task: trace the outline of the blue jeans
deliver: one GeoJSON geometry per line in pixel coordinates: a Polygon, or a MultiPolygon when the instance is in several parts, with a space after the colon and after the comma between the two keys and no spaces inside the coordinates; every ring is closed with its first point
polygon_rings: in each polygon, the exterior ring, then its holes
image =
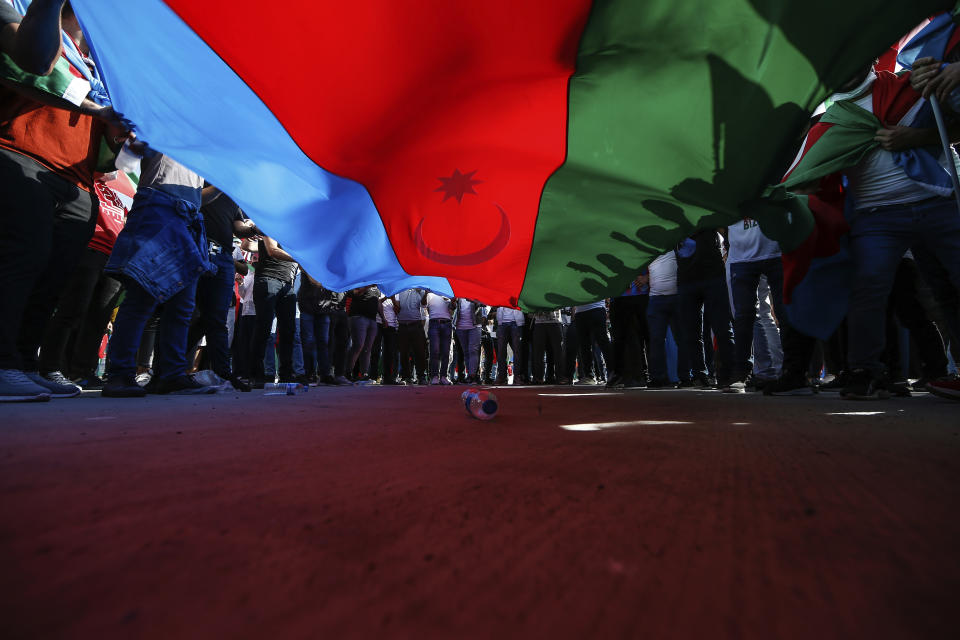
{"type": "MultiPolygon", "coordinates": [[[[118,311],[109,345],[107,373],[111,377],[133,381],[137,369],[136,356],[145,326],[158,304],[157,300],[133,279],[126,282],[126,296],[118,311]]],[[[153,366],[157,379],[169,379],[185,374],[187,365],[187,335],[195,303],[196,283],[192,282],[164,302],[159,322],[159,336],[153,366]]]]}
{"type": "Polygon", "coordinates": [[[679,347],[682,342],[689,357],[690,371],[678,369],[680,379],[688,379],[692,376],[705,376],[709,374],[705,356],[713,359],[713,343],[704,343],[705,338],[703,324],[705,317],[716,339],[719,358],[717,377],[720,383],[729,383],[734,357],[734,336],[725,278],[717,278],[681,284],[678,288],[678,307],[681,319],[681,333],[674,332],[679,347]]]}
{"type": "MultiPolygon", "coordinates": [[[[650,295],[647,310],[647,319],[650,336],[650,346],[648,358],[648,368],[651,381],[658,382],[666,382],[668,378],[666,347],[667,332],[668,326],[674,336],[680,336],[680,319],[678,299],[678,295],[650,295]]],[[[678,345],[678,359],[677,368],[681,376],[683,371],[689,371],[689,357],[681,339],[678,345]]]]}
{"type": "Polygon", "coordinates": [[[851,293],[848,317],[848,364],[851,369],[866,369],[877,375],[883,371],[882,359],[886,332],[886,307],[900,261],[907,249],[916,244],[922,245],[935,255],[946,271],[954,287],[960,289],[960,214],[953,199],[935,199],[912,205],[899,205],[863,210],[855,213],[851,222],[850,247],[855,266],[854,285],[851,293]]]}
{"type": "Polygon", "coordinates": [[[754,355],[754,374],[758,379],[769,380],[778,378],[782,369],[783,357],[783,351],[778,329],[771,312],[772,306],[767,300],[770,290],[765,277],[762,276],[758,290],[758,313],[754,331],[753,351],[754,355]]]}
{"type": "Polygon", "coordinates": [[[431,377],[442,375],[446,377],[449,363],[450,347],[452,332],[452,321],[444,319],[430,319],[428,326],[428,334],[430,358],[429,363],[431,377]]]}
{"type": "Polygon", "coordinates": [[[735,357],[733,375],[733,380],[745,380],[747,375],[753,371],[751,353],[754,337],[754,327],[757,319],[758,291],[761,276],[766,276],[777,319],[783,326],[787,324],[787,315],[783,302],[783,268],[781,258],[777,257],[764,260],[737,262],[730,265],[730,284],[734,308],[735,357]]]}
{"type": "Polygon", "coordinates": [[[479,373],[479,364],[481,341],[481,329],[478,327],[468,329],[457,329],[456,332],[463,352],[465,371],[467,376],[477,377],[479,373]]]}
{"type": "Polygon", "coordinates": [[[233,287],[235,270],[232,254],[224,252],[213,257],[212,261],[217,267],[217,273],[199,279],[196,286],[196,305],[200,320],[191,327],[188,336],[188,344],[191,348],[197,344],[202,336],[206,336],[206,353],[209,358],[212,370],[219,376],[225,379],[230,379],[232,375],[227,329],[227,317],[233,295],[233,287]]]}
{"type": "Polygon", "coordinates": [[[352,345],[348,361],[347,371],[352,372],[359,358],[360,364],[360,376],[369,374],[372,347],[377,335],[377,326],[376,319],[363,316],[351,316],[350,321],[352,345]]]}

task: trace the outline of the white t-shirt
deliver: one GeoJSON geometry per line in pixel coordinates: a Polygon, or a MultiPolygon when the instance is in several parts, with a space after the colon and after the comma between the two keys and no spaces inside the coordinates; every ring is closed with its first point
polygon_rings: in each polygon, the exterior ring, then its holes
{"type": "Polygon", "coordinates": [[[426,304],[430,320],[439,319],[451,319],[450,303],[451,299],[428,292],[426,299],[426,304]]]}
{"type": "Polygon", "coordinates": [[[502,325],[512,323],[522,327],[524,325],[525,321],[523,312],[517,309],[513,309],[508,307],[498,307],[496,317],[498,325],[502,325]]]}
{"type": "Polygon", "coordinates": [[[781,250],[778,243],[766,237],[762,232],[757,222],[749,218],[745,219],[728,227],[728,238],[729,244],[728,263],[760,261],[781,256],[781,250]]]}
{"type": "MultiPolygon", "coordinates": [[[[849,182],[849,189],[858,210],[881,206],[913,203],[935,197],[937,193],[910,179],[902,168],[895,163],[893,152],[877,148],[870,152],[856,165],[845,172],[849,182]]],[[[853,103],[872,112],[873,99],[871,92],[853,103]]],[[[901,124],[911,121],[916,110],[923,104],[919,101],[901,120],[901,124]]],[[[941,152],[939,160],[942,167],[947,168],[945,156],[941,152]]],[[[952,160],[955,164],[959,161],[956,151],[952,151],[952,160]]]]}
{"type": "Polygon", "coordinates": [[[677,266],[675,252],[669,251],[655,260],[649,266],[649,296],[664,295],[673,295],[677,293],[677,266]]]}
{"type": "Polygon", "coordinates": [[[383,314],[386,321],[386,326],[396,328],[400,325],[393,307],[393,302],[391,298],[381,298],[383,314]]]}
{"type": "Polygon", "coordinates": [[[241,298],[242,308],[241,316],[247,316],[256,315],[255,306],[253,300],[254,276],[254,271],[252,268],[244,277],[243,281],[238,288],[241,298]]]}

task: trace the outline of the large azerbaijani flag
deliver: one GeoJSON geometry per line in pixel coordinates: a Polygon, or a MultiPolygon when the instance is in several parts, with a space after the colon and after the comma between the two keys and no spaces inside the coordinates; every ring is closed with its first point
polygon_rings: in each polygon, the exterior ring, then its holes
{"type": "MultiPolygon", "coordinates": [[[[863,0],[469,0],[293,0],[271,3],[236,0],[72,0],[116,109],[137,124],[139,136],[220,186],[325,285],[339,290],[375,281],[389,292],[416,285],[492,303],[537,309],[589,301],[622,291],[640,268],[698,228],[722,226],[744,216],[742,206],[778,180],[793,157],[809,113],[833,89],[926,16],[953,3],[936,0],[876,3],[863,0]]],[[[813,224],[788,226],[785,233],[808,234],[813,224]]]]}

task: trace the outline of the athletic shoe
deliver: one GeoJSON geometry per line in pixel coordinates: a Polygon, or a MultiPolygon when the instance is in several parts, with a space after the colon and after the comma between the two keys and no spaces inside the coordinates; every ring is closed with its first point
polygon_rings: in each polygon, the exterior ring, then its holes
{"type": "Polygon", "coordinates": [[[334,377],[334,383],[338,386],[352,386],[352,382],[342,375],[334,377]]]}
{"type": "Polygon", "coordinates": [[[234,375],[230,380],[232,386],[237,390],[243,392],[250,392],[252,389],[252,384],[246,379],[236,375],[234,375]]]}
{"type": "Polygon", "coordinates": [[[27,377],[36,384],[47,389],[51,398],[71,398],[80,395],[82,391],[80,387],[70,381],[60,372],[56,371],[51,373],[46,376],[42,376],[37,372],[23,372],[27,377]]]}
{"type": "Polygon", "coordinates": [[[144,397],[147,393],[147,389],[136,382],[136,378],[132,376],[126,377],[112,376],[105,382],[101,392],[102,397],[126,398],[131,397],[144,397]]]}
{"type": "Polygon", "coordinates": [[[960,379],[953,377],[946,377],[931,381],[927,383],[926,388],[929,392],[940,397],[955,400],[960,400],[960,379]]]}
{"type": "Polygon", "coordinates": [[[898,397],[911,397],[912,387],[907,379],[902,379],[888,382],[886,386],[891,395],[898,397]]]}
{"type": "Polygon", "coordinates": [[[72,377],[72,381],[83,389],[86,390],[98,390],[103,388],[105,381],[101,378],[93,374],[87,375],[80,375],[72,377]]]}
{"type": "Polygon", "coordinates": [[[695,388],[715,388],[717,383],[716,379],[710,376],[699,374],[694,376],[692,381],[695,388]]]}
{"type": "Polygon", "coordinates": [[[622,382],[619,387],[620,388],[629,390],[630,389],[643,389],[647,387],[646,383],[640,380],[627,378],[622,380],[622,382]]]}
{"type": "Polygon", "coordinates": [[[577,380],[576,385],[590,385],[594,386],[598,384],[597,379],[593,377],[589,377],[577,380]]]}
{"type": "Polygon", "coordinates": [[[153,377],[153,371],[136,374],[135,379],[136,383],[142,386],[146,385],[150,382],[153,377]]]}
{"type": "Polygon", "coordinates": [[[871,372],[864,369],[857,369],[850,372],[847,377],[847,384],[841,392],[841,396],[847,399],[862,400],[887,399],[890,395],[882,380],[874,376],[871,372]]]}
{"type": "Polygon", "coordinates": [[[440,384],[443,385],[450,385],[452,384],[448,378],[446,377],[441,377],[440,380],[440,384]]]}
{"type": "Polygon", "coordinates": [[[695,382],[691,379],[684,378],[680,380],[678,384],[678,388],[692,388],[695,386],[695,382]]]}
{"type": "Polygon", "coordinates": [[[817,392],[810,384],[805,375],[784,374],[779,379],[768,382],[764,387],[763,394],[769,396],[810,396],[817,392]]]}
{"type": "Polygon", "coordinates": [[[608,388],[622,388],[622,377],[618,375],[613,377],[604,385],[608,388]]]}
{"type": "Polygon", "coordinates": [[[841,392],[847,385],[847,380],[848,376],[846,372],[841,371],[840,373],[833,377],[833,379],[828,382],[823,383],[818,386],[818,390],[825,392],[841,392]]]}
{"type": "Polygon", "coordinates": [[[747,383],[743,380],[739,380],[731,383],[727,386],[722,389],[723,394],[724,393],[741,394],[746,393],[747,383]]]}
{"type": "Polygon", "coordinates": [[[44,402],[50,400],[51,394],[46,387],[38,384],[21,371],[14,369],[0,369],[0,402],[44,402]]]}
{"type": "Polygon", "coordinates": [[[158,393],[166,395],[199,395],[216,393],[218,387],[203,385],[196,381],[193,376],[184,374],[173,378],[165,379],[160,380],[158,393]]]}
{"type": "Polygon", "coordinates": [[[439,376],[433,376],[430,380],[429,384],[432,385],[438,385],[440,384],[440,380],[439,376]]]}

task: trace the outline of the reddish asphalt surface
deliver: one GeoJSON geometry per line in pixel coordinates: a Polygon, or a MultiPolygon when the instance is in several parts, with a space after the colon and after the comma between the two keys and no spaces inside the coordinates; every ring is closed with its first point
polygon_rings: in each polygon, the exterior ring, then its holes
{"type": "Polygon", "coordinates": [[[876,402],[850,402],[825,393],[816,398],[769,398],[684,390],[606,393],[600,388],[549,387],[500,389],[501,412],[492,423],[467,418],[458,399],[464,387],[442,388],[313,388],[305,396],[273,397],[251,394],[111,400],[92,395],[38,405],[0,405],[0,638],[960,638],[960,404],[927,396],[876,402]]]}

